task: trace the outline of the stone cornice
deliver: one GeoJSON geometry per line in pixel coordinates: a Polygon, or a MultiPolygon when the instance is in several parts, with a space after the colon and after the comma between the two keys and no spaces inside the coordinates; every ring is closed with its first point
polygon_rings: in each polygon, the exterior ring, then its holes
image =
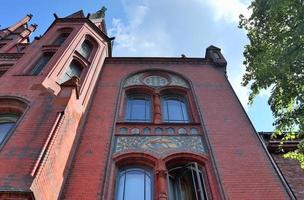
{"type": "Polygon", "coordinates": [[[204,58],[189,58],[171,57],[113,57],[109,58],[106,58],[106,59],[105,63],[110,64],[114,63],[117,64],[148,64],[146,63],[153,64],[190,64],[205,65],[209,65],[213,64],[212,62],[204,58]]]}
{"type": "Polygon", "coordinates": [[[0,60],[16,60],[20,58],[25,54],[23,53],[0,53],[0,60]]]}

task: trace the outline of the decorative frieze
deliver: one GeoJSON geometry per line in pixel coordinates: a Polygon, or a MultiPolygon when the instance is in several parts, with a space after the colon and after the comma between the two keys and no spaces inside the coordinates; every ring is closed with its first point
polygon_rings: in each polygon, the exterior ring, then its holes
{"type": "Polygon", "coordinates": [[[144,151],[148,152],[157,156],[164,156],[170,153],[176,152],[183,151],[198,153],[205,153],[205,148],[203,144],[201,136],[116,136],[116,139],[114,151],[116,153],[128,152],[133,151],[144,151]]]}

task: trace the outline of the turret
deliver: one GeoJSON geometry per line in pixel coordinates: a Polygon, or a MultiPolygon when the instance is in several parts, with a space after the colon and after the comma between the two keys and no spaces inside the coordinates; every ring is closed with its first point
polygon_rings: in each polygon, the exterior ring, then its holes
{"type": "Polygon", "coordinates": [[[101,9],[94,13],[90,15],[89,14],[89,19],[100,29],[106,34],[107,34],[105,22],[105,13],[107,9],[103,6],[101,9]]]}

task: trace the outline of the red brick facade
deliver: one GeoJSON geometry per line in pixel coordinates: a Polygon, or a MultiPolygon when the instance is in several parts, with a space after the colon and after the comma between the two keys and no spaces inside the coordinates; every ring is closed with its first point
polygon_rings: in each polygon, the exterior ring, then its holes
{"type": "Polygon", "coordinates": [[[195,166],[204,187],[197,183],[203,191],[197,193],[207,199],[287,199],[294,198],[276,170],[226,77],[226,62],[219,49],[213,46],[207,48],[205,58],[131,58],[111,56],[111,39],[106,34],[103,16],[100,12],[86,18],[81,10],[65,18],[56,18],[44,35],[29,44],[27,38],[37,25],[25,26],[32,16],[27,16],[15,25],[0,31],[0,124],[8,123],[8,113],[18,116],[13,127],[5,135],[0,147],[0,199],[33,199],[40,200],[69,199],[73,200],[94,199],[115,199],[118,194],[118,175],[122,170],[131,167],[147,168],[151,174],[153,199],[168,200],[170,195],[168,184],[170,172],[177,167],[191,165],[195,166]],[[148,121],[130,121],[126,118],[128,98],[134,94],[148,96],[151,114],[148,121]],[[165,121],[164,98],[174,95],[181,98],[187,110],[187,121],[179,122],[165,121]],[[14,33],[13,39],[9,38],[14,33]]]}

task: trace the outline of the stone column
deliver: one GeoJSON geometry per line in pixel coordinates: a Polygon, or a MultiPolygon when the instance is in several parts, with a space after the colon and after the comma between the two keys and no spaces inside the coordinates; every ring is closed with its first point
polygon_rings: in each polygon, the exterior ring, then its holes
{"type": "Polygon", "coordinates": [[[157,93],[153,96],[154,100],[154,123],[156,124],[160,124],[162,120],[161,119],[161,107],[160,103],[161,105],[160,97],[159,93],[157,93]]]}
{"type": "Polygon", "coordinates": [[[168,200],[168,194],[167,177],[167,171],[166,167],[164,163],[160,163],[157,170],[156,171],[156,179],[157,191],[158,197],[157,195],[157,200],[168,200]]]}

